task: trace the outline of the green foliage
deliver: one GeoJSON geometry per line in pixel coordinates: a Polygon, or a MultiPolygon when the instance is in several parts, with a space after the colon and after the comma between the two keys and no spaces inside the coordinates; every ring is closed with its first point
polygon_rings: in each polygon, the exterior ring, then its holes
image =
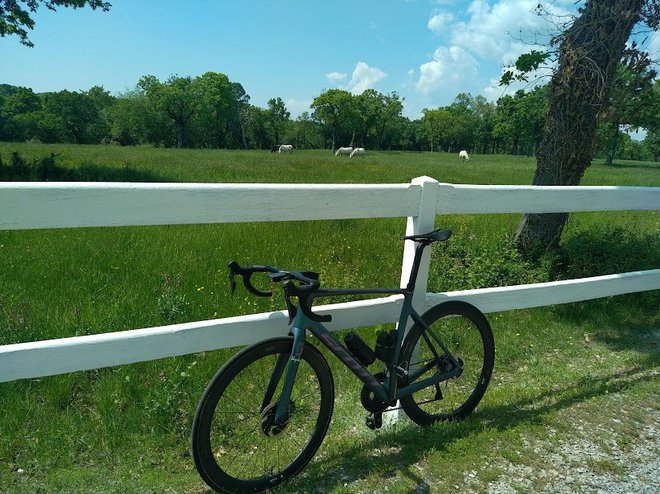
{"type": "Polygon", "coordinates": [[[657,231],[651,233],[614,226],[604,225],[596,230],[587,229],[573,233],[564,242],[551,267],[553,277],[559,279],[569,279],[627,272],[641,270],[656,269],[660,264],[660,250],[658,246],[657,231]]]}
{"type": "Polygon", "coordinates": [[[278,97],[279,98],[271,98],[268,102],[268,107],[267,114],[269,123],[274,133],[274,143],[278,144],[282,142],[280,137],[290,117],[290,113],[286,108],[282,99],[278,97]]]}
{"type": "Polygon", "coordinates": [[[190,316],[190,304],[186,295],[183,289],[183,275],[179,273],[173,282],[169,274],[165,274],[161,291],[157,301],[157,312],[162,324],[172,324],[186,321],[190,316]]]}
{"type": "Polygon", "coordinates": [[[37,12],[38,8],[42,5],[51,10],[55,10],[58,6],[80,8],[87,6],[94,10],[99,9],[103,11],[109,11],[111,4],[102,0],[21,0],[21,2],[10,0],[2,0],[0,3],[0,37],[4,37],[8,35],[15,35],[19,37],[21,43],[32,48],[35,45],[29,40],[28,31],[34,29],[35,24],[31,15],[37,12]]]}
{"type": "Polygon", "coordinates": [[[332,150],[338,147],[352,145],[354,136],[360,117],[356,107],[353,102],[354,96],[347,91],[339,89],[330,89],[315,98],[311,105],[313,112],[313,117],[320,121],[325,128],[324,131],[332,140],[332,150]]]}
{"type": "Polygon", "coordinates": [[[152,427],[156,428],[160,434],[174,434],[183,440],[188,437],[189,431],[188,404],[191,385],[190,372],[197,364],[196,360],[184,367],[184,361],[177,363],[173,368],[161,371],[158,375],[158,380],[148,392],[145,398],[145,406],[146,414],[152,427]]]}
{"type": "Polygon", "coordinates": [[[532,50],[528,53],[521,54],[517,59],[515,63],[515,70],[511,69],[506,70],[500,80],[500,85],[508,85],[515,81],[528,81],[529,74],[538,70],[552,55],[548,52],[543,52],[536,50],[532,50]]]}
{"type": "MultiPolygon", "coordinates": [[[[266,109],[251,105],[243,87],[223,74],[208,72],[197,78],[173,76],[163,82],[152,76],[142,77],[136,89],[114,97],[97,85],[88,91],[35,94],[30,89],[7,86],[0,93],[0,140],[18,142],[34,140],[46,143],[115,143],[123,146],[148,144],[165,147],[270,149],[273,144],[292,143],[297,149],[328,148],[351,144],[372,150],[434,150],[454,153],[462,149],[482,154],[501,153],[534,155],[542,137],[548,101],[547,86],[504,96],[495,103],[488,102],[484,97],[460,93],[449,106],[424,109],[422,119],[410,120],[402,115],[402,99],[397,93],[383,94],[370,88],[358,96],[342,90],[327,90],[315,100],[313,113],[306,112],[292,121],[282,98],[271,98],[266,109]]],[[[657,154],[652,142],[654,134],[653,119],[644,117],[651,145],[620,145],[619,158],[654,159],[657,154]]],[[[609,135],[605,126],[599,132],[598,156],[605,156],[609,135]]],[[[655,105],[643,106],[647,115],[653,114],[655,105]]]]}
{"type": "Polygon", "coordinates": [[[461,241],[450,241],[435,250],[429,276],[430,291],[449,291],[534,283],[548,281],[549,277],[542,264],[533,264],[523,259],[515,247],[513,240],[510,236],[499,237],[495,239],[479,238],[475,234],[470,234],[468,239],[461,241]]]}

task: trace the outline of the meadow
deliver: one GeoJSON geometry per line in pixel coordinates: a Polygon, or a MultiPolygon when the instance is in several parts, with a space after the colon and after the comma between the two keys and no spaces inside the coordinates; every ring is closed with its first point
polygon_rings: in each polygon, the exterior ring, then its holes
{"type": "MultiPolygon", "coordinates": [[[[383,485],[391,492],[452,492],[459,486],[481,491],[512,469],[538,471],[546,468],[544,456],[575,436],[577,424],[593,442],[631,452],[645,425],[657,422],[657,384],[660,293],[656,291],[574,304],[490,314],[497,350],[493,382],[482,403],[467,421],[421,429],[405,422],[375,433],[364,427],[364,410],[357,404],[360,384],[343,369],[333,365],[337,394],[334,422],[318,455],[304,474],[279,492],[380,492],[383,485]]],[[[256,299],[240,290],[233,298],[228,295],[227,261],[319,270],[324,285],[389,287],[399,284],[405,218],[394,219],[9,231],[0,231],[0,344],[91,334],[262,312],[283,308],[282,298],[256,299]]],[[[217,369],[236,349],[0,384],[0,493],[206,493],[189,456],[190,425],[200,394],[217,369]]],[[[302,150],[286,156],[262,151],[185,150],[134,147],[21,144],[0,143],[1,177],[11,173],[12,153],[17,152],[27,164],[54,154],[53,177],[94,181],[318,183],[401,183],[426,174],[442,182],[484,184],[531,184],[535,166],[533,158],[499,155],[474,155],[464,164],[453,153],[373,152],[362,159],[334,158],[328,150],[302,150]]],[[[547,281],[660,267],[660,212],[577,213],[571,216],[560,251],[533,262],[521,258],[511,243],[520,215],[453,215],[436,218],[436,226],[453,229],[453,238],[432,254],[429,290],[442,291],[547,281]]],[[[631,185],[660,187],[659,163],[621,161],[607,167],[596,161],[588,170],[582,185],[631,185]]],[[[581,466],[616,476],[626,476],[626,470],[609,461],[594,461],[581,466]]],[[[553,484],[553,475],[531,475],[533,486],[520,479],[520,488],[535,491],[553,484]]],[[[374,328],[362,328],[359,334],[373,342],[374,328]]]]}

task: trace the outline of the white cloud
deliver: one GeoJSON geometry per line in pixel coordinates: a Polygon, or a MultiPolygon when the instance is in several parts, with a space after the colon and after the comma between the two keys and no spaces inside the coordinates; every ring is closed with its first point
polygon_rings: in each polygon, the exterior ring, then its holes
{"type": "Polygon", "coordinates": [[[338,72],[331,72],[327,74],[326,73],[326,78],[332,83],[338,83],[347,77],[347,74],[342,73],[338,72]]]}
{"type": "Polygon", "coordinates": [[[348,85],[348,90],[354,94],[361,94],[364,90],[372,88],[381,80],[387,77],[387,74],[381,70],[375,67],[371,67],[367,64],[363,62],[358,62],[354,70],[350,81],[348,85]]]}
{"type": "MultiPolygon", "coordinates": [[[[535,8],[539,5],[539,0],[501,0],[492,4],[486,0],[473,0],[467,9],[468,17],[466,21],[455,23],[452,31],[451,40],[452,44],[469,50],[480,57],[505,62],[514,61],[519,55],[532,49],[546,46],[550,28],[548,21],[534,12],[535,8]]],[[[563,15],[568,12],[559,4],[562,2],[556,2],[551,5],[545,5],[552,15],[563,15]]]]}
{"type": "Polygon", "coordinates": [[[433,60],[420,66],[420,77],[415,86],[418,91],[426,95],[433,92],[440,91],[453,93],[456,89],[460,89],[461,82],[474,79],[477,75],[478,69],[478,61],[466,50],[457,46],[448,47],[439,47],[434,53],[433,60]]]}
{"type": "MultiPolygon", "coordinates": [[[[445,35],[449,41],[446,45],[437,47],[431,60],[419,65],[419,79],[413,84],[418,94],[428,98],[432,94],[434,100],[444,94],[454,95],[458,92],[481,91],[487,97],[495,100],[505,94],[518,88],[515,84],[508,88],[499,87],[492,71],[498,67],[515,62],[518,56],[533,49],[545,49],[552,29],[551,20],[538,15],[534,12],[540,0],[472,0],[465,10],[435,10],[427,23],[427,28],[434,33],[445,35]]],[[[554,16],[566,15],[573,6],[573,0],[555,0],[543,6],[554,16]]]]}
{"type": "Polygon", "coordinates": [[[429,19],[427,26],[431,31],[438,35],[445,34],[449,30],[453,23],[455,18],[451,13],[445,12],[438,12],[429,19]]]}
{"type": "Polygon", "coordinates": [[[310,107],[313,101],[313,99],[302,100],[294,98],[288,98],[285,102],[286,108],[291,114],[291,118],[296,118],[306,111],[311,113],[310,107]]]}

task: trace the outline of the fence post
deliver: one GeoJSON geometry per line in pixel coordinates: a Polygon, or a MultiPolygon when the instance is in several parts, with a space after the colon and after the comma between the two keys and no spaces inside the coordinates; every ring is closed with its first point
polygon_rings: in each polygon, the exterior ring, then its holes
{"type": "MultiPolygon", "coordinates": [[[[439,181],[427,176],[423,176],[412,179],[411,184],[421,186],[421,191],[417,216],[407,218],[406,236],[430,232],[434,229],[437,210],[439,188],[439,181]]],[[[426,299],[431,249],[427,247],[422,257],[415,287],[415,294],[412,301],[413,306],[419,313],[423,312],[423,306],[426,299]]],[[[400,282],[400,287],[406,287],[409,280],[414,258],[416,242],[405,241],[400,282]]],[[[383,416],[385,425],[392,425],[406,416],[402,409],[394,411],[383,416]]],[[[411,321],[409,320],[406,332],[410,329],[411,321]]]]}
{"type": "MultiPolygon", "coordinates": [[[[438,181],[427,176],[414,178],[411,183],[415,185],[421,185],[421,192],[418,212],[416,216],[407,218],[406,236],[430,232],[434,229],[437,207],[438,194],[440,185],[438,181]]],[[[422,257],[419,271],[416,282],[413,306],[417,311],[421,313],[426,296],[431,249],[426,249],[422,257]]],[[[400,286],[403,287],[407,286],[414,258],[416,242],[405,241],[404,248],[400,286]]]]}

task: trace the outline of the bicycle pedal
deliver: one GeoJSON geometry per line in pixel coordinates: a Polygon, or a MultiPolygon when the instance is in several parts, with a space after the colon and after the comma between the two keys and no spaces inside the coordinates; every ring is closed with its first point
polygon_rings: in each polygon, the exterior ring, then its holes
{"type": "Polygon", "coordinates": [[[375,414],[367,416],[365,420],[365,423],[368,428],[372,430],[378,429],[382,427],[382,413],[375,413],[375,414]]]}

